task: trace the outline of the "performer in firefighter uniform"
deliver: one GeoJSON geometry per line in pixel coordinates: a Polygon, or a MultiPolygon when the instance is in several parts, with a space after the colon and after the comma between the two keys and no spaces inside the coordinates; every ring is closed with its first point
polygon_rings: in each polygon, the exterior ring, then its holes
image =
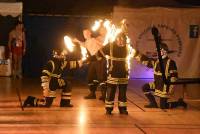
{"type": "Polygon", "coordinates": [[[99,50],[95,56],[91,57],[91,60],[97,60],[103,58],[101,57],[106,57],[108,61],[108,65],[107,80],[107,85],[106,98],[105,102],[106,114],[112,114],[112,113],[114,106],[114,100],[117,87],[119,89],[118,104],[119,113],[127,115],[128,114],[127,107],[127,100],[126,95],[128,80],[128,74],[129,76],[128,69],[128,56],[132,55],[134,54],[132,50],[134,50],[128,45],[127,44],[127,36],[123,33],[122,33],[118,35],[115,42],[107,44],[103,48],[99,50]]]}
{"type": "MultiPolygon", "coordinates": [[[[135,55],[136,60],[140,61],[143,64],[150,68],[153,68],[154,70],[154,81],[146,84],[142,88],[145,95],[148,99],[150,103],[149,104],[144,106],[146,108],[158,108],[157,102],[156,101],[154,95],[160,97],[160,107],[161,109],[174,108],[178,106],[188,107],[187,106],[187,104],[181,99],[177,100],[179,101],[172,102],[168,102],[168,100],[173,92],[173,85],[166,84],[163,82],[161,70],[158,59],[149,58],[146,56],[141,54],[137,51],[135,55]]],[[[168,53],[169,51],[168,47],[165,43],[161,43],[160,46],[161,50],[161,54],[164,66],[165,73],[167,81],[169,81],[173,82],[177,80],[178,76],[176,63],[168,57],[168,53]]]]}
{"type": "Polygon", "coordinates": [[[72,107],[74,106],[70,103],[71,99],[71,90],[70,81],[68,81],[63,77],[63,73],[65,69],[71,69],[76,68],[79,66],[77,61],[71,61],[67,59],[66,60],[66,55],[64,55],[60,50],[56,51],[53,51],[53,57],[49,60],[44,68],[43,67],[41,79],[42,84],[41,85],[43,88],[43,94],[44,98],[40,99],[32,96],[28,96],[24,103],[24,107],[30,106],[31,107],[49,107],[52,105],[53,101],[56,96],[56,90],[58,89],[62,89],[60,105],[60,107],[72,107]]]}

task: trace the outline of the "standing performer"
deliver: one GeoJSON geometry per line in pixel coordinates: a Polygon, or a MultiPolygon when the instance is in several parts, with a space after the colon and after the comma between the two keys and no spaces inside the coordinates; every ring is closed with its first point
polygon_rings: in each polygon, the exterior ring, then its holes
{"type": "Polygon", "coordinates": [[[133,55],[133,53],[131,53],[133,49],[127,44],[127,37],[124,33],[120,33],[117,37],[115,42],[111,43],[108,44],[98,51],[96,55],[91,57],[89,60],[98,60],[102,58],[102,57],[106,57],[108,61],[108,66],[107,81],[107,85],[106,98],[105,102],[106,114],[112,114],[112,113],[114,106],[114,100],[117,86],[119,88],[118,105],[118,107],[120,114],[124,114],[126,115],[128,114],[127,107],[127,99],[126,94],[128,82],[129,71],[128,64],[128,56],[133,55]]]}
{"type": "MultiPolygon", "coordinates": [[[[88,84],[90,92],[87,96],[83,97],[86,99],[96,99],[96,90],[99,83],[98,79],[102,79],[102,74],[100,74],[101,70],[101,61],[93,61],[89,63],[88,68],[88,84]]],[[[85,42],[80,42],[79,40],[75,39],[74,38],[74,42],[78,42],[81,45],[87,49],[89,54],[87,55],[91,56],[95,55],[96,52],[102,47],[102,43],[101,43],[94,38],[91,37],[91,33],[92,34],[90,30],[89,29],[85,29],[84,31],[83,29],[83,33],[85,40],[85,42]]]]}
{"type": "Polygon", "coordinates": [[[53,57],[49,60],[44,68],[43,67],[41,79],[42,83],[41,85],[43,88],[43,94],[44,98],[40,99],[32,96],[28,96],[24,103],[24,107],[30,106],[31,107],[49,107],[52,105],[53,101],[56,96],[56,89],[62,89],[60,105],[60,107],[72,107],[74,106],[70,103],[71,101],[71,90],[70,81],[68,81],[64,78],[63,73],[65,69],[71,69],[79,67],[79,65],[77,61],[72,61],[66,58],[66,57],[62,52],[61,50],[56,50],[58,51],[53,51],[53,57]]]}
{"type": "MultiPolygon", "coordinates": [[[[98,76],[99,85],[101,92],[101,97],[100,95],[99,100],[103,100],[101,101],[105,102],[106,94],[107,84],[106,86],[107,74],[107,62],[105,57],[102,57],[102,59],[98,61],[100,68],[98,73],[99,77],[98,76]]],[[[106,27],[101,26],[99,30],[99,36],[96,37],[97,41],[99,41],[100,44],[102,44],[102,47],[105,40],[106,32],[107,32],[105,28],[106,27]]]]}
{"type": "Polygon", "coordinates": [[[16,25],[15,29],[12,30],[9,34],[9,40],[8,42],[9,52],[11,52],[12,56],[12,73],[15,78],[16,76],[20,78],[22,78],[22,58],[25,53],[26,49],[26,44],[24,28],[22,22],[18,22],[16,25]]]}
{"type": "MultiPolygon", "coordinates": [[[[168,102],[168,100],[173,92],[173,85],[169,85],[165,84],[162,78],[161,68],[160,68],[159,64],[159,60],[157,59],[148,58],[147,56],[141,54],[137,51],[135,56],[136,60],[140,61],[143,64],[150,68],[153,68],[154,70],[154,81],[150,83],[145,84],[143,87],[143,91],[145,95],[148,99],[150,103],[149,104],[144,106],[146,108],[158,108],[158,106],[154,96],[153,95],[160,97],[160,107],[161,109],[174,108],[178,106],[182,106],[186,109],[187,105],[182,99],[177,100],[179,101],[172,102],[168,102]]],[[[177,67],[175,61],[171,60],[168,56],[168,52],[169,52],[168,46],[164,43],[161,43],[160,46],[161,50],[161,54],[163,61],[165,73],[167,81],[172,82],[176,81],[178,77],[177,67]]]]}

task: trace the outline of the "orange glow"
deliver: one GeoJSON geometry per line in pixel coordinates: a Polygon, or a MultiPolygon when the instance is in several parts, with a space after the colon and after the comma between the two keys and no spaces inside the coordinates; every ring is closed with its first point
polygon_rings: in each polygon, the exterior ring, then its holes
{"type": "Polygon", "coordinates": [[[79,123],[82,127],[83,126],[86,124],[86,115],[87,111],[86,110],[86,106],[85,105],[81,105],[80,107],[79,118],[79,123]]]}

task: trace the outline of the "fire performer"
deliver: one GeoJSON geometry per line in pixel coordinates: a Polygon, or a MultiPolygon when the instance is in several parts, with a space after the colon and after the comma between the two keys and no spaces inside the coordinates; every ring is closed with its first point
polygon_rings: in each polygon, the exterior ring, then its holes
{"type": "Polygon", "coordinates": [[[95,56],[93,56],[88,60],[98,60],[104,57],[108,60],[107,81],[107,87],[105,104],[106,114],[111,115],[114,107],[114,100],[117,86],[119,88],[118,105],[119,113],[127,115],[128,114],[127,107],[127,99],[126,95],[129,73],[129,58],[134,55],[134,52],[132,48],[127,42],[128,37],[122,32],[117,35],[115,42],[110,42],[98,51],[95,56]]]}
{"type": "Polygon", "coordinates": [[[58,89],[62,89],[60,105],[60,107],[72,107],[74,106],[70,103],[71,101],[71,88],[70,81],[67,80],[64,75],[64,71],[65,69],[70,70],[76,68],[77,68],[82,65],[81,64],[82,60],[79,61],[79,62],[76,60],[71,60],[71,58],[69,55],[70,51],[72,54],[73,50],[74,44],[72,43],[70,38],[66,36],[65,38],[64,38],[67,45],[68,51],[63,51],[62,48],[54,50],[52,58],[50,59],[44,67],[42,71],[41,82],[42,82],[41,85],[43,88],[43,95],[44,97],[42,99],[31,96],[28,96],[23,105],[25,107],[29,106],[30,107],[49,107],[52,105],[53,101],[56,96],[56,90],[58,89]]]}
{"type": "MultiPolygon", "coordinates": [[[[88,69],[88,84],[90,92],[87,96],[83,97],[86,99],[96,99],[96,90],[99,83],[99,79],[101,82],[102,77],[101,64],[102,61],[91,61],[93,62],[89,62],[88,69]]],[[[92,32],[88,29],[84,29],[83,31],[83,35],[85,39],[85,42],[82,42],[77,39],[74,39],[74,42],[76,42],[80,44],[82,46],[86,48],[89,56],[93,56],[103,45],[97,40],[91,36],[92,32]]]]}
{"type": "MultiPolygon", "coordinates": [[[[100,95],[99,100],[103,100],[101,101],[105,102],[106,94],[107,87],[106,83],[107,77],[107,62],[105,57],[104,57],[98,62],[100,67],[98,74],[99,76],[99,85],[101,92],[101,97],[100,95]]],[[[100,41],[98,42],[102,44],[102,46],[105,44],[103,44],[105,40],[106,32],[107,32],[105,27],[101,26],[99,29],[99,36],[96,37],[97,41],[100,41]]]]}
{"type": "MultiPolygon", "coordinates": [[[[142,88],[145,95],[148,99],[150,103],[149,104],[144,106],[146,108],[158,108],[157,102],[156,101],[154,95],[160,97],[160,108],[163,109],[174,108],[179,106],[183,106],[185,109],[187,106],[187,104],[181,99],[177,100],[179,101],[172,102],[168,102],[168,100],[173,92],[173,85],[165,84],[162,78],[161,68],[160,68],[158,59],[148,58],[148,57],[144,55],[139,53],[139,51],[136,51],[135,57],[137,61],[139,61],[143,64],[150,68],[153,68],[154,70],[154,81],[146,84],[142,88]]],[[[168,47],[165,43],[161,43],[160,45],[161,51],[161,55],[163,60],[165,73],[167,80],[168,81],[173,82],[177,80],[178,76],[177,67],[175,61],[171,60],[168,56],[169,51],[168,47]]]]}

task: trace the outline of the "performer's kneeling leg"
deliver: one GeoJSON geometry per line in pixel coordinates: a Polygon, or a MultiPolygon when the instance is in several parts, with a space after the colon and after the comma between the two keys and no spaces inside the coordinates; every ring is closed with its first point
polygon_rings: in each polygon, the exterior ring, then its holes
{"type": "Polygon", "coordinates": [[[145,84],[142,89],[143,89],[143,91],[145,95],[149,101],[150,103],[149,104],[144,106],[146,108],[158,108],[157,103],[154,96],[151,94],[151,90],[149,84],[145,84]]]}
{"type": "Polygon", "coordinates": [[[54,97],[47,97],[40,99],[32,96],[28,96],[26,100],[24,102],[23,107],[50,107],[52,105],[54,97]]]}
{"type": "Polygon", "coordinates": [[[64,86],[62,87],[64,88],[62,92],[60,104],[60,107],[74,107],[72,106],[74,105],[70,104],[71,100],[71,83],[69,82],[65,82],[68,83],[64,86]]]}
{"type": "Polygon", "coordinates": [[[52,104],[55,97],[47,97],[40,99],[36,99],[36,104],[34,104],[38,107],[50,107],[52,104]]]}
{"type": "Polygon", "coordinates": [[[23,106],[24,107],[34,107],[35,106],[34,102],[35,102],[36,97],[30,96],[28,96],[25,100],[23,106]]]}

